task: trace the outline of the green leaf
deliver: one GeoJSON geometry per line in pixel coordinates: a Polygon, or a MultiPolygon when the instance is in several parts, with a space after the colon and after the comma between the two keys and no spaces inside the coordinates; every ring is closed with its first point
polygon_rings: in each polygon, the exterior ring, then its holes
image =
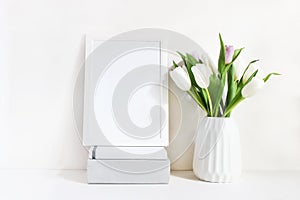
{"type": "Polygon", "coordinates": [[[192,86],[190,90],[188,92],[200,107],[207,113],[208,113],[207,107],[199,95],[195,87],[192,86]]]}
{"type": "Polygon", "coordinates": [[[201,98],[201,99],[207,110],[207,114],[210,115],[211,112],[209,106],[208,97],[204,89],[203,89],[199,87],[199,89],[198,87],[199,91],[198,93],[201,98]]]}
{"type": "Polygon", "coordinates": [[[282,75],[278,73],[273,73],[275,72],[268,74],[264,79],[263,77],[264,82],[267,82],[269,78],[273,75],[282,75]]]}
{"type": "Polygon", "coordinates": [[[181,52],[177,51],[178,55],[179,54],[183,61],[185,65],[186,67],[187,65],[185,54],[184,56],[181,52]]]}
{"type": "Polygon", "coordinates": [[[241,92],[239,92],[230,103],[226,108],[223,114],[223,117],[229,117],[230,115],[230,114],[235,107],[243,100],[246,98],[242,97],[241,92]],[[229,116],[228,115],[229,113],[229,116]]]}
{"type": "Polygon", "coordinates": [[[194,66],[198,63],[199,63],[192,55],[187,53],[186,56],[187,54],[186,58],[187,56],[187,62],[188,62],[193,66],[194,66]]]}
{"type": "Polygon", "coordinates": [[[174,68],[177,68],[178,66],[173,60],[173,64],[174,68]]]}
{"type": "Polygon", "coordinates": [[[243,87],[251,81],[253,77],[255,77],[258,71],[257,69],[249,78],[247,82],[240,87],[237,87],[236,92],[234,97],[229,103],[226,107],[225,111],[224,109],[223,117],[230,117],[230,115],[232,111],[241,101],[245,99],[242,95],[241,92],[243,87]]]}
{"type": "Polygon", "coordinates": [[[232,64],[226,64],[223,71],[223,75],[225,75],[228,71],[231,65],[232,64]]]}
{"type": "Polygon", "coordinates": [[[186,67],[190,80],[191,80],[191,83],[194,87],[199,88],[195,80],[195,78],[193,74],[191,69],[192,67],[192,66],[188,61],[186,67]]]}
{"type": "Polygon", "coordinates": [[[256,70],[248,79],[245,83],[244,85],[242,81],[241,80],[237,87],[237,93],[236,91],[237,95],[238,95],[244,87],[246,85],[254,78],[252,77],[255,77],[258,72],[258,70],[256,70]]]}
{"type": "Polygon", "coordinates": [[[223,71],[225,67],[225,55],[226,51],[225,50],[225,46],[223,42],[221,34],[219,34],[220,46],[220,51],[218,63],[218,69],[219,73],[223,76],[223,71]]]}
{"type": "Polygon", "coordinates": [[[254,77],[255,77],[258,72],[258,70],[257,70],[253,73],[252,74],[245,83],[244,86],[248,84],[253,78],[254,77]]]}
{"type": "Polygon", "coordinates": [[[233,63],[238,57],[244,48],[239,48],[241,49],[235,49],[232,61],[231,63],[233,63]]]}
{"type": "Polygon", "coordinates": [[[192,85],[197,86],[194,76],[191,70],[192,65],[191,64],[190,62],[187,62],[187,60],[186,56],[181,53],[177,51],[177,52],[181,57],[184,62],[185,65],[189,76],[191,81],[192,85]]]}
{"type": "Polygon", "coordinates": [[[242,76],[240,80],[241,83],[242,81],[244,76],[247,70],[249,69],[250,65],[260,60],[257,60],[259,59],[251,61],[245,69],[242,76]]]}
{"type": "Polygon", "coordinates": [[[220,104],[220,105],[223,111],[225,110],[225,104],[222,98],[220,104]]]}
{"type": "Polygon", "coordinates": [[[241,92],[241,91],[245,85],[246,85],[255,77],[258,72],[258,70],[257,70],[251,74],[251,75],[245,83],[244,85],[242,81],[242,80],[245,74],[245,73],[248,69],[251,64],[258,61],[259,60],[254,60],[250,62],[244,72],[242,77],[237,86],[236,93],[234,97],[229,103],[226,108],[223,114],[224,117],[229,117],[231,112],[241,101],[245,99],[242,95],[241,92]]]}
{"type": "Polygon", "coordinates": [[[224,78],[227,76],[222,77],[222,79],[220,79],[215,75],[217,74],[213,74],[210,78],[210,84],[208,88],[208,90],[211,96],[213,115],[213,116],[217,116],[219,112],[220,103],[222,99],[222,96],[225,84],[226,79],[224,78]]]}
{"type": "Polygon", "coordinates": [[[199,87],[198,88],[199,92],[198,93],[201,98],[204,103],[205,101],[206,108],[208,109],[209,108],[208,103],[208,98],[206,92],[205,94],[205,90],[199,87]]]}
{"type": "Polygon", "coordinates": [[[233,64],[233,62],[237,59],[241,52],[244,48],[239,48],[241,49],[235,49],[234,52],[232,60],[230,63],[226,64],[226,66],[228,66],[232,64],[233,64]]]}
{"type": "MultiPolygon", "coordinates": [[[[229,69],[227,73],[227,77],[228,89],[226,99],[226,108],[229,105],[235,96],[237,88],[237,85],[234,79],[234,69],[235,69],[233,65],[234,64],[231,64],[229,69]]],[[[227,117],[231,116],[229,112],[227,117]]]]}

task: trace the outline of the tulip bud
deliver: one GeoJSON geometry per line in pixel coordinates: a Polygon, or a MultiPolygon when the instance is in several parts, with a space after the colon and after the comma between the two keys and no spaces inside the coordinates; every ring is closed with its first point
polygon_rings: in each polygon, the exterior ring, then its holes
{"type": "Polygon", "coordinates": [[[197,60],[199,60],[200,59],[198,54],[197,51],[193,51],[189,53],[197,60]]]}
{"type": "Polygon", "coordinates": [[[246,85],[244,87],[241,92],[243,97],[246,98],[250,97],[257,93],[258,91],[262,89],[264,85],[264,81],[263,80],[256,77],[253,77],[251,81],[246,85]]]}
{"type": "Polygon", "coordinates": [[[234,47],[230,45],[225,45],[226,50],[225,59],[225,64],[228,64],[232,61],[234,53],[234,47]]]}
{"type": "Polygon", "coordinates": [[[191,87],[191,82],[189,76],[185,70],[184,71],[183,67],[176,67],[174,70],[170,71],[170,76],[174,82],[177,86],[179,88],[184,91],[188,91],[191,87]]]}
{"type": "Polygon", "coordinates": [[[210,77],[212,73],[212,70],[211,72],[210,68],[203,64],[197,64],[191,68],[193,74],[195,78],[195,80],[199,87],[204,88],[208,88],[210,81],[210,77]]]}

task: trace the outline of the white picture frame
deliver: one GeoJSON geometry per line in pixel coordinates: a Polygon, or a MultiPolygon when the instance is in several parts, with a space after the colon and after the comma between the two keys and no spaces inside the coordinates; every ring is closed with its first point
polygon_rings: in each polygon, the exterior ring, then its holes
{"type": "Polygon", "coordinates": [[[117,40],[107,41],[102,38],[91,36],[86,36],[86,49],[84,105],[83,126],[83,144],[86,146],[167,146],[169,142],[168,91],[168,71],[166,54],[162,54],[162,50],[165,45],[162,41],[126,40],[117,40]],[[154,84],[142,85],[137,90],[131,97],[130,102],[127,98],[123,101],[128,101],[128,114],[134,123],[138,123],[134,127],[139,127],[144,128],[147,124],[152,123],[150,113],[153,106],[159,107],[160,111],[155,113],[152,117],[155,120],[159,119],[155,127],[159,129],[159,133],[147,136],[144,135],[142,130],[140,139],[138,133],[133,128],[134,135],[127,134],[116,124],[113,118],[117,118],[114,112],[114,106],[109,108],[110,103],[114,102],[115,88],[111,88],[114,93],[106,86],[117,86],[118,77],[123,77],[127,68],[129,72],[135,71],[135,67],[147,66],[154,65],[155,70],[148,76],[153,76],[154,84]],[[105,71],[100,73],[97,71],[99,67],[99,56],[105,56],[111,53],[119,56],[107,59],[105,71]],[[156,71],[155,66],[159,67],[156,71]],[[101,81],[99,79],[101,73],[101,81]],[[148,93],[156,91],[150,94],[148,93]]]}

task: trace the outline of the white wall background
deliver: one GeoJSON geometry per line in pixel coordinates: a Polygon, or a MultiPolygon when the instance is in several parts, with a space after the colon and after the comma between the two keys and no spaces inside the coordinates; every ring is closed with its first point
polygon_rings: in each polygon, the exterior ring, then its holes
{"type": "MultiPolygon", "coordinates": [[[[72,169],[85,168],[86,153],[79,140],[74,129],[71,103],[74,80],[84,58],[84,33],[91,33],[109,37],[122,32],[140,28],[151,27],[168,29],[179,32],[195,40],[216,60],[219,47],[217,35],[222,32],[224,40],[238,47],[246,46],[244,60],[259,58],[266,72],[277,71],[284,75],[279,78],[273,78],[263,92],[239,106],[234,115],[240,127],[243,156],[243,169],[259,169],[284,170],[295,169],[300,170],[300,81],[299,77],[300,69],[299,59],[300,53],[300,2],[296,0],[253,0],[249,1],[233,0],[222,1],[210,0],[181,1],[169,0],[164,1],[160,0],[143,1],[139,0],[108,0],[104,1],[68,0],[0,0],[0,145],[0,168],[27,168],[72,169]]],[[[186,169],[190,167],[190,156],[187,156],[176,168],[186,169]]]]}

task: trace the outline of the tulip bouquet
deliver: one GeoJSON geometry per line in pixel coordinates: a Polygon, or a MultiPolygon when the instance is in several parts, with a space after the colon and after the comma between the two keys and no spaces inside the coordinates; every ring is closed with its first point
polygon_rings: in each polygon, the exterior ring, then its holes
{"type": "Polygon", "coordinates": [[[221,35],[219,33],[220,47],[221,45],[217,70],[207,55],[186,54],[178,53],[183,61],[176,63],[173,61],[174,68],[170,72],[170,76],[175,83],[181,90],[186,91],[207,114],[208,117],[229,117],[233,109],[242,101],[246,98],[252,96],[261,89],[263,88],[265,82],[267,82],[272,75],[280,75],[277,73],[270,73],[263,77],[261,68],[257,67],[254,63],[259,60],[252,60],[242,71],[242,66],[239,66],[236,60],[244,48],[235,49],[231,46],[224,45],[221,35]],[[222,94],[227,91],[226,95],[222,94]],[[225,90],[225,85],[228,90],[225,90]]]}

